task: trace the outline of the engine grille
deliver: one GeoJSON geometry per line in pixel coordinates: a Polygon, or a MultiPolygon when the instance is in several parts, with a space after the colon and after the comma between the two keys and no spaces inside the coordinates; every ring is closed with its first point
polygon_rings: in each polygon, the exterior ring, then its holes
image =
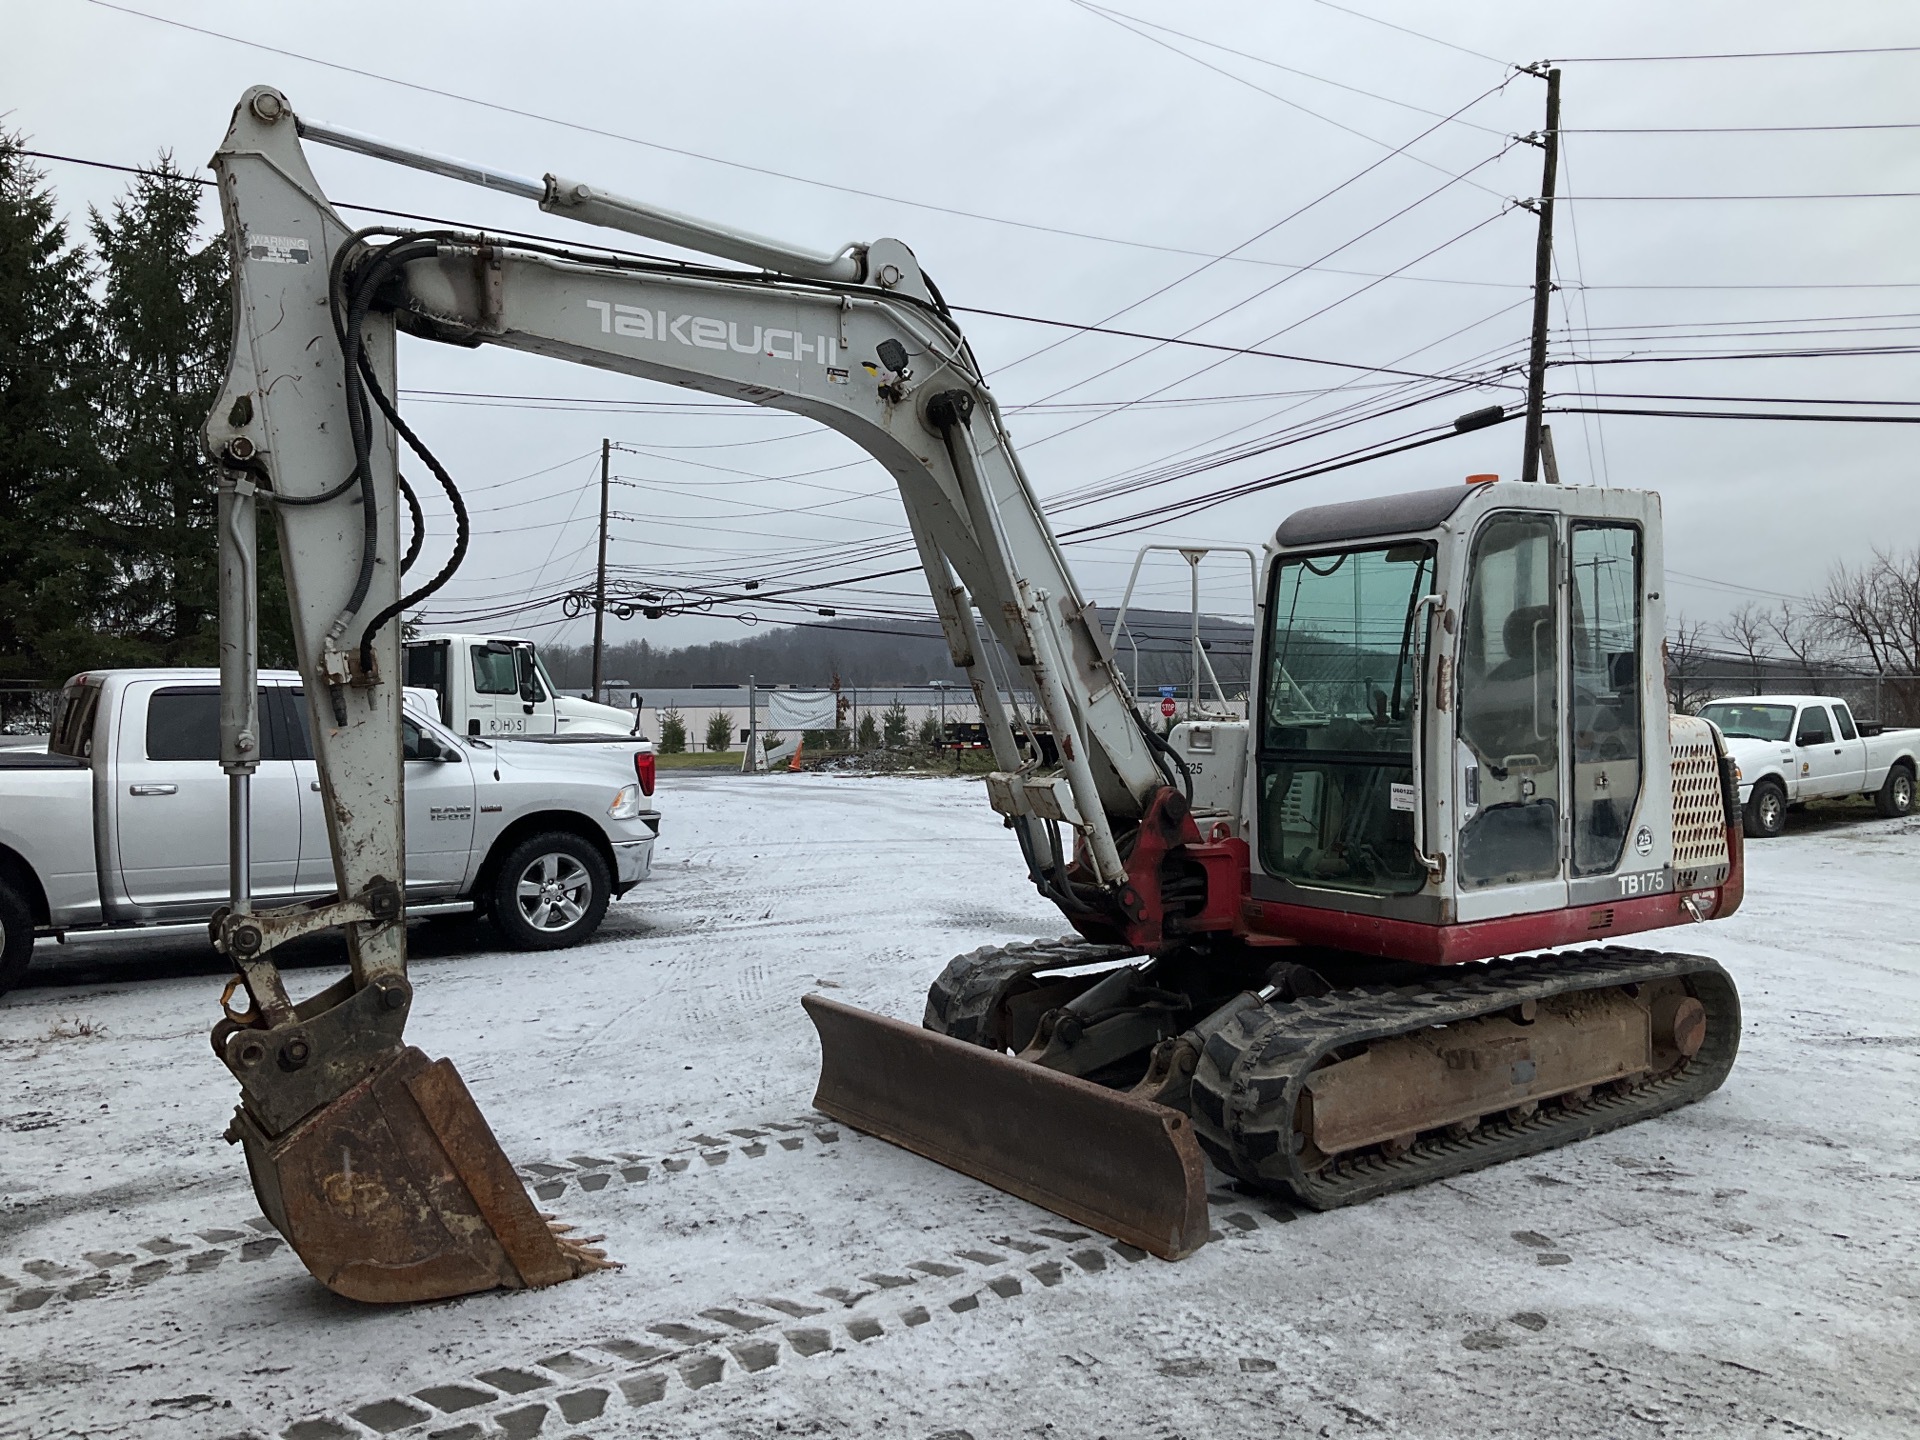
{"type": "Polygon", "coordinates": [[[1674,851],[1673,865],[1682,875],[1682,887],[1715,884],[1724,879],[1731,865],[1726,833],[1726,812],[1719,772],[1718,755],[1709,723],[1694,717],[1674,716],[1671,720],[1671,761],[1674,851]]]}

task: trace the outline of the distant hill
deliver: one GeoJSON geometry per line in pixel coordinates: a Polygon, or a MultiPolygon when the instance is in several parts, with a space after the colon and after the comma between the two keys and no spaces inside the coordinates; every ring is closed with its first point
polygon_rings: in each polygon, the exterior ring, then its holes
{"type": "MultiPolygon", "coordinates": [[[[681,647],[657,647],[644,640],[608,647],[603,674],[643,689],[744,683],[749,673],[761,685],[825,686],[837,675],[844,684],[859,686],[908,685],[955,678],[955,671],[937,626],[931,622],[839,619],[753,632],[737,640],[681,647]]],[[[1135,610],[1128,615],[1128,633],[1114,647],[1125,675],[1145,688],[1188,682],[1191,669],[1188,645],[1190,619],[1186,612],[1135,610]]],[[[1201,635],[1213,667],[1230,695],[1247,687],[1252,627],[1244,622],[1202,616],[1201,635]]],[[[591,646],[542,648],[555,683],[567,690],[584,690],[591,685],[591,646]]]]}

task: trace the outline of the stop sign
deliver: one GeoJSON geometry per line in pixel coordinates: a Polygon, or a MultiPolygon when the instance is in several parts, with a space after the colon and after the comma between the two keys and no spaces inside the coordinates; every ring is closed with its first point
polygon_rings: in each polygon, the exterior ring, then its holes
{"type": "Polygon", "coordinates": [[[1169,697],[1161,701],[1160,709],[1163,717],[1172,718],[1176,713],[1176,705],[1173,698],[1169,697]]]}

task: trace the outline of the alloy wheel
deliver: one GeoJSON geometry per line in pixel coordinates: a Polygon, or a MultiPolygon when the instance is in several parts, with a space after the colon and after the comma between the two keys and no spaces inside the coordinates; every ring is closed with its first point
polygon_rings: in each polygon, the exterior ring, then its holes
{"type": "Polygon", "coordinates": [[[561,852],[550,852],[535,858],[522,872],[516,886],[516,898],[526,922],[536,930],[552,932],[564,930],[580,922],[593,900],[593,884],[591,874],[575,857],[561,852]]]}

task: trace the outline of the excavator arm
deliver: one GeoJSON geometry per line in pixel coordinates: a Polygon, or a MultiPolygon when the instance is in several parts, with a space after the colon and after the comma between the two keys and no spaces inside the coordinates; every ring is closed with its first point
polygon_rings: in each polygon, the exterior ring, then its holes
{"type": "MultiPolygon", "coordinates": [[[[235,1126],[265,1210],[322,1282],[358,1299],[414,1299],[564,1279],[604,1263],[598,1253],[548,1232],[448,1061],[429,1062],[401,1038],[412,993],[406,977],[398,615],[433,589],[407,584],[398,520],[402,443],[456,496],[456,486],[395,408],[395,330],[457,346],[499,345],[789,411],[845,434],[894,476],[953,660],[969,677],[994,749],[991,800],[1017,834],[1033,881],[1089,940],[1150,945],[1159,922],[1157,863],[1171,843],[1197,840],[1174,757],[1140,717],[1046,521],[965,337],[907,246],[888,238],[819,256],[550,176],[534,181],[298,119],[283,95],[263,86],[245,94],[214,163],[234,263],[235,331],[231,369],[204,433],[221,463],[223,764],[232,779],[233,900],[212,927],[249,999],[216,1026],[213,1045],[243,1088],[235,1126]],[[264,503],[276,521],[339,889],[329,903],[259,912],[247,888],[248,784],[257,753],[254,525],[264,503]],[[303,137],[520,195],[548,210],[764,269],[719,268],[456,231],[354,230],[332,208],[306,162],[303,137]],[[269,956],[285,939],[337,925],[347,933],[351,973],[324,993],[294,1004],[269,956]],[[1045,773],[988,660],[990,640],[1012,665],[1011,687],[1031,692],[1057,744],[1059,772],[1045,773]]],[[[1176,1112],[1086,1085],[1080,1103],[1135,1139],[1104,1153],[1151,1177],[1151,1194],[1127,1198],[1112,1176],[1087,1177],[1075,1196],[1010,1172],[1006,1136],[964,1142],[921,1101],[882,1115],[856,1098],[877,1085],[899,1099],[903,1040],[881,1021],[813,1007],[827,1053],[820,1103],[835,1114],[1171,1255],[1192,1248],[1204,1219],[1197,1149],[1176,1112]]],[[[930,1032],[919,1032],[948,1095],[974,1087],[986,1111],[1034,1112],[1021,1096],[1040,1081],[1084,1085],[930,1032]]],[[[1085,1120],[1053,1118],[1025,1134],[1026,1165],[1037,1175],[1085,1120]]]]}

